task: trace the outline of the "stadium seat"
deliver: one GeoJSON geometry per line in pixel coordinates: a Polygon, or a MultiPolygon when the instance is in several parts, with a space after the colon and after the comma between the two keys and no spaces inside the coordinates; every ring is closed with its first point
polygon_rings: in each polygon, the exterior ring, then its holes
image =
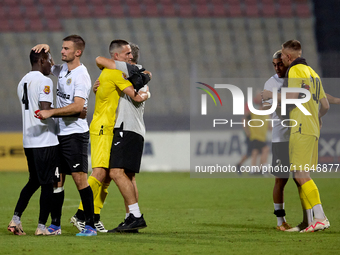
{"type": "Polygon", "coordinates": [[[102,18],[107,16],[107,11],[105,6],[101,5],[94,5],[93,7],[93,11],[92,15],[93,13],[95,17],[102,18]]]}
{"type": "Polygon", "coordinates": [[[284,6],[280,6],[278,10],[278,11],[280,17],[284,17],[289,18],[293,16],[292,7],[291,5],[288,5],[284,6]]]}
{"type": "Polygon", "coordinates": [[[259,17],[259,10],[257,4],[251,3],[253,4],[248,3],[246,6],[246,16],[249,17],[259,17]]]}
{"type": "Polygon", "coordinates": [[[12,27],[11,25],[12,30],[18,32],[22,32],[26,31],[26,20],[22,18],[16,18],[18,19],[13,19],[12,22],[12,27]]]}
{"type": "Polygon", "coordinates": [[[128,10],[129,10],[128,14],[129,12],[130,17],[142,17],[143,15],[142,5],[141,7],[138,3],[137,5],[129,5],[128,10]]]}
{"type": "Polygon", "coordinates": [[[28,6],[35,6],[35,0],[21,0],[19,1],[21,5],[28,6]]]}
{"type": "Polygon", "coordinates": [[[174,5],[172,4],[168,4],[170,5],[163,4],[162,6],[162,10],[161,12],[163,16],[167,17],[171,17],[176,16],[177,12],[177,11],[174,5]]]}
{"type": "Polygon", "coordinates": [[[59,10],[58,14],[59,18],[72,18],[76,15],[78,14],[76,13],[75,12],[74,14],[73,9],[71,5],[59,5],[59,10]]]}
{"type": "Polygon", "coordinates": [[[39,19],[40,14],[39,16],[38,8],[35,6],[26,6],[24,13],[27,18],[32,19],[39,19]]]}
{"type": "Polygon", "coordinates": [[[58,31],[62,30],[62,26],[60,20],[58,19],[54,19],[50,18],[52,19],[46,19],[47,30],[50,31],[58,31]]]}
{"type": "MultiPolygon", "coordinates": [[[[76,7],[77,9],[76,13],[77,17],[84,18],[88,18],[92,16],[93,16],[94,12],[91,10],[90,10],[89,6],[85,5],[79,5],[76,7]]],[[[97,17],[99,16],[94,15],[97,17]]]]}
{"type": "Polygon", "coordinates": [[[242,16],[242,12],[241,7],[239,3],[236,4],[232,3],[234,4],[229,4],[227,9],[228,11],[228,16],[231,17],[238,17],[242,16]]]}
{"type": "MultiPolygon", "coordinates": [[[[72,0],[72,4],[78,7],[81,6],[88,6],[88,4],[87,0],[72,0]]],[[[90,3],[92,2],[94,1],[90,1],[90,3]]]]}
{"type": "Polygon", "coordinates": [[[222,4],[214,4],[212,10],[212,16],[215,17],[226,17],[228,12],[227,8],[222,4]]]}
{"type": "Polygon", "coordinates": [[[191,4],[181,4],[179,7],[179,16],[182,17],[189,18],[187,17],[192,17],[193,15],[193,9],[191,4]]]}
{"type": "Polygon", "coordinates": [[[3,32],[7,32],[11,31],[11,28],[10,21],[6,19],[7,20],[0,20],[0,31],[3,32]]]}
{"type": "Polygon", "coordinates": [[[196,12],[195,12],[197,17],[209,17],[210,15],[210,10],[208,5],[203,3],[204,4],[196,4],[196,12]]]}
{"type": "Polygon", "coordinates": [[[17,0],[3,0],[2,3],[3,6],[17,6],[19,5],[19,1],[17,0]]]}
{"type": "Polygon", "coordinates": [[[123,16],[125,16],[123,7],[120,5],[113,5],[115,6],[110,6],[110,8],[108,8],[108,13],[111,18],[125,17],[123,16]]]}
{"type": "Polygon", "coordinates": [[[28,30],[31,31],[36,32],[40,32],[44,30],[44,28],[42,20],[40,18],[36,18],[34,19],[30,19],[29,22],[28,30]]]}
{"type": "Polygon", "coordinates": [[[22,18],[24,14],[20,6],[9,6],[7,10],[7,15],[9,19],[18,19],[22,18]]]}
{"type": "Polygon", "coordinates": [[[38,4],[45,6],[54,6],[55,4],[56,3],[52,0],[38,0],[38,4]]]}
{"type": "Polygon", "coordinates": [[[304,3],[297,3],[295,6],[295,12],[296,16],[302,18],[306,18],[311,17],[311,11],[309,5],[304,3]]]}
{"type": "Polygon", "coordinates": [[[52,19],[57,18],[57,11],[55,7],[56,6],[50,5],[52,6],[48,5],[44,5],[42,9],[42,13],[43,17],[45,17],[47,19],[52,19]]]}
{"type": "Polygon", "coordinates": [[[156,17],[161,16],[160,13],[160,12],[157,5],[152,4],[150,5],[151,4],[146,4],[145,6],[144,4],[145,10],[145,12],[148,17],[156,17]]]}
{"type": "Polygon", "coordinates": [[[276,13],[276,11],[275,7],[272,3],[270,4],[266,3],[262,5],[261,13],[263,17],[275,17],[276,13]]]}

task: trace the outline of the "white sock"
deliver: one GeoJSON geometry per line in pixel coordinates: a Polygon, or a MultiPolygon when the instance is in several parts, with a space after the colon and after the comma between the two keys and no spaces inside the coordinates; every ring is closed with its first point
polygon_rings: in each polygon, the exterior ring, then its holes
{"type": "MultiPolygon", "coordinates": [[[[274,210],[280,210],[284,209],[284,203],[274,203],[274,210]]],[[[286,220],[284,216],[282,217],[277,217],[277,226],[280,226],[284,223],[282,222],[286,222],[286,220]]]]}
{"type": "Polygon", "coordinates": [[[140,218],[141,217],[141,213],[139,208],[138,203],[134,203],[136,204],[128,205],[128,206],[130,213],[132,213],[136,218],[140,218]]]}
{"type": "Polygon", "coordinates": [[[20,224],[21,222],[20,217],[16,215],[13,215],[12,219],[15,223],[16,224],[20,224]]]}
{"type": "Polygon", "coordinates": [[[126,213],[125,220],[129,215],[131,213],[126,213]]]}
{"type": "Polygon", "coordinates": [[[309,225],[313,220],[313,210],[311,209],[304,209],[303,212],[303,222],[308,224],[309,225]]]}
{"type": "Polygon", "coordinates": [[[39,229],[44,230],[46,229],[46,226],[44,224],[40,224],[39,222],[38,227],[39,229]]]}
{"type": "Polygon", "coordinates": [[[318,204],[316,205],[312,208],[314,215],[315,218],[318,219],[323,219],[327,217],[325,215],[321,204],[318,204]]]}

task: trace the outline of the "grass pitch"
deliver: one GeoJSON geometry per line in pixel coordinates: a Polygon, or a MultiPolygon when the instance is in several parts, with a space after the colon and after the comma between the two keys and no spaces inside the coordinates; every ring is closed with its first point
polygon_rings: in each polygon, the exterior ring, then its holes
{"type": "MultiPolygon", "coordinates": [[[[339,213],[340,179],[316,179],[325,211],[331,223],[331,228],[320,232],[303,234],[278,232],[275,228],[276,219],[273,213],[272,192],[274,178],[212,179],[191,179],[188,173],[142,173],[136,177],[140,195],[139,204],[148,226],[137,234],[108,234],[100,233],[95,237],[76,237],[77,229],[69,223],[69,219],[77,210],[79,198],[75,185],[70,177],[66,180],[61,236],[34,236],[38,218],[40,190],[34,195],[22,217],[23,226],[26,236],[15,236],[7,231],[7,225],[11,219],[19,194],[28,177],[28,173],[18,173],[0,172],[1,207],[0,254],[129,254],[286,254],[340,254],[340,224],[339,213]]],[[[113,182],[109,190],[109,194],[100,217],[108,230],[114,228],[123,220],[125,213],[122,197],[113,182]]],[[[285,193],[287,220],[293,227],[302,220],[302,210],[295,185],[291,179],[287,185],[285,193]]]]}

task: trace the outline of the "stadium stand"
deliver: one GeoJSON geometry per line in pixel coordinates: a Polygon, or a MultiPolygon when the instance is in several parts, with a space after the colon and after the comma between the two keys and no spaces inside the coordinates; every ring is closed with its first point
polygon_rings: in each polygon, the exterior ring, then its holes
{"type": "MultiPolygon", "coordinates": [[[[99,55],[108,56],[108,45],[111,40],[120,38],[137,43],[141,48],[141,63],[154,74],[151,85],[153,99],[148,102],[145,116],[149,129],[188,129],[188,121],[179,125],[181,121],[189,116],[189,90],[190,82],[194,82],[202,78],[223,77],[246,78],[250,77],[263,78],[271,77],[273,71],[270,62],[270,54],[280,48],[281,42],[294,38],[302,42],[309,63],[319,72],[313,26],[312,5],[310,0],[180,0],[173,1],[169,0],[72,0],[2,0],[0,7],[0,32],[1,59],[8,59],[7,66],[2,68],[0,72],[2,79],[8,86],[2,86],[0,90],[1,105],[0,116],[6,116],[13,111],[20,116],[19,105],[12,103],[17,101],[16,91],[7,87],[16,87],[19,77],[26,73],[29,66],[28,54],[30,47],[39,42],[49,43],[54,57],[58,62],[62,38],[70,34],[80,34],[86,41],[86,49],[82,61],[87,67],[94,82],[100,73],[93,60],[99,55]],[[10,69],[15,66],[15,72],[10,69]]],[[[94,105],[93,94],[90,101],[88,117],[91,118],[94,105]]]]}

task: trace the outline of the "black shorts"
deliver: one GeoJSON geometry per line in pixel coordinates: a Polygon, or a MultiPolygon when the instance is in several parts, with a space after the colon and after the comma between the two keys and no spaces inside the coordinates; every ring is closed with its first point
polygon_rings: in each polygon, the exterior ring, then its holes
{"type": "Polygon", "coordinates": [[[130,131],[124,131],[119,128],[114,130],[114,135],[113,142],[111,147],[110,162],[110,169],[115,168],[124,168],[125,172],[132,173],[139,173],[142,155],[143,154],[144,138],[140,135],[134,132],[130,131]]]}
{"type": "Polygon", "coordinates": [[[250,157],[252,152],[251,142],[250,141],[249,137],[246,137],[246,142],[247,150],[246,155],[250,157]]]}
{"type": "Polygon", "coordinates": [[[290,172],[289,150],[289,142],[278,142],[276,143],[272,143],[272,166],[273,168],[271,172],[274,176],[281,178],[289,178],[290,172]]]}
{"type": "Polygon", "coordinates": [[[52,147],[34,148],[24,148],[25,153],[27,160],[30,177],[28,178],[38,180],[40,184],[48,184],[54,182],[54,178],[56,171],[58,150],[57,146],[50,146],[52,147]]]}
{"type": "Polygon", "coordinates": [[[256,149],[260,151],[260,153],[262,149],[267,145],[266,142],[258,141],[259,140],[254,140],[250,142],[251,152],[254,149],[256,149]]]}
{"type": "Polygon", "coordinates": [[[59,150],[60,160],[58,165],[60,173],[71,175],[73,171],[74,172],[83,172],[88,173],[88,155],[89,135],[89,131],[84,133],[78,133],[62,136],[58,136],[59,142],[59,147],[58,145],[59,150]]]}

